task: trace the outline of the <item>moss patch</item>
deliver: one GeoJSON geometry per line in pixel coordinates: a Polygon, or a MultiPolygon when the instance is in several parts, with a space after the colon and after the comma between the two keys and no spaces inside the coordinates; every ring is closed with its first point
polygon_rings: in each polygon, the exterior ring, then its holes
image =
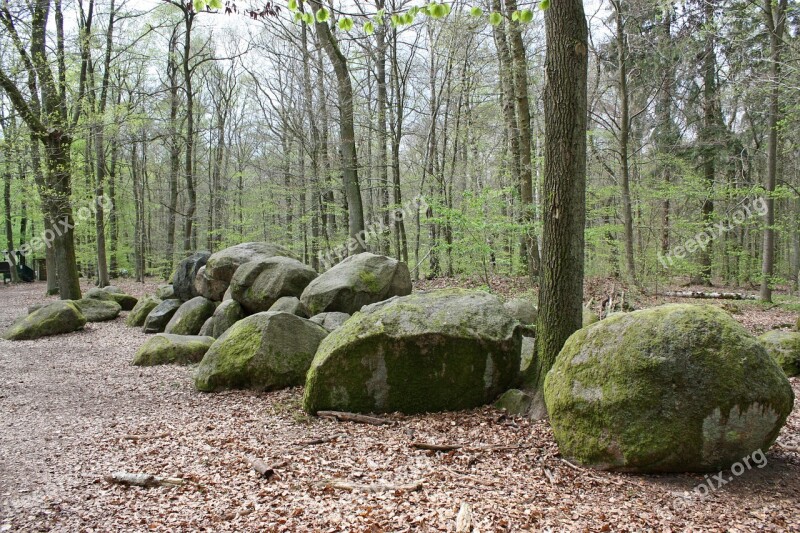
{"type": "Polygon", "coordinates": [[[778,331],[770,331],[760,336],[759,339],[770,355],[778,364],[789,378],[800,375],[800,333],[796,332],[778,331]]]}

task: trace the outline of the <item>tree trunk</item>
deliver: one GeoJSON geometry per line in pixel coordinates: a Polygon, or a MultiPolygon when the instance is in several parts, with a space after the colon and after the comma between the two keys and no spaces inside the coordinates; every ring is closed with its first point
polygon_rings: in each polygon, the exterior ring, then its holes
{"type": "Polygon", "coordinates": [[[545,69],[547,82],[544,93],[545,141],[545,153],[543,195],[543,236],[541,286],[539,294],[539,312],[537,324],[537,347],[538,357],[530,384],[540,392],[546,375],[567,338],[582,326],[586,166],[588,31],[582,0],[563,0],[553,3],[545,13],[545,20],[547,48],[545,69]]]}
{"type": "MultiPolygon", "coordinates": [[[[337,80],[340,129],[340,141],[343,179],[348,210],[348,232],[352,240],[349,251],[355,254],[365,251],[363,243],[364,225],[364,219],[361,195],[357,170],[358,166],[355,139],[353,100],[353,92],[347,60],[339,48],[338,42],[326,22],[315,22],[315,29],[322,45],[334,68],[337,80]]],[[[311,0],[310,4],[315,17],[322,5],[316,0],[311,0]]]]}
{"type": "Polygon", "coordinates": [[[775,237],[774,222],[775,223],[774,193],[777,179],[777,159],[779,112],[779,98],[780,66],[782,43],[785,25],[788,0],[780,0],[774,10],[772,0],[764,0],[764,9],[767,27],[769,31],[770,53],[770,65],[769,69],[770,83],[770,88],[767,121],[768,134],[767,153],[767,172],[765,188],[766,211],[763,242],[762,275],[760,291],[760,299],[767,302],[771,302],[772,296],[771,282],[774,271],[775,237]]]}

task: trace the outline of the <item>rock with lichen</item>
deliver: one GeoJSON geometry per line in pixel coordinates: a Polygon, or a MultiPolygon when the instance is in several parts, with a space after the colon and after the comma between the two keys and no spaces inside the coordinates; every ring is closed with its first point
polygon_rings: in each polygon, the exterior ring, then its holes
{"type": "Polygon", "coordinates": [[[395,259],[365,252],[347,258],[312,281],[305,289],[300,298],[312,316],[323,312],[340,312],[352,314],[360,310],[363,306],[379,302],[395,296],[402,296],[410,294],[412,289],[410,274],[406,264],[395,259]]]}
{"type": "Polygon", "coordinates": [[[306,411],[335,410],[358,412],[393,412],[414,413],[466,409],[490,403],[517,380],[519,374],[521,337],[517,321],[506,313],[501,302],[494,296],[481,291],[454,289],[421,292],[368,306],[356,313],[322,342],[308,373],[303,404],[306,411]]]}
{"type": "Polygon", "coordinates": [[[201,360],[215,340],[211,336],[177,335],[161,333],[148,339],[138,350],[132,363],[136,366],[150,366],[168,364],[178,364],[183,365],[195,363],[201,360]]]}
{"type": "Polygon", "coordinates": [[[761,335],[759,339],[769,353],[782,369],[788,378],[800,375],[800,333],[796,332],[774,330],[761,335]]]}
{"type": "Polygon", "coordinates": [[[566,342],[545,380],[544,397],[555,438],[564,457],[592,468],[634,472],[716,471],[726,467],[757,450],[766,450],[774,441],[792,408],[794,395],[785,375],[757,340],[727,313],[713,306],[676,304],[612,316],[574,333],[566,342]]]}
{"type": "Polygon", "coordinates": [[[275,390],[303,384],[309,367],[320,343],[328,332],[320,326],[293,314],[282,312],[262,312],[250,316],[236,323],[215,341],[198,366],[194,378],[195,387],[199,390],[208,392],[223,389],[275,390]]]}
{"type": "Polygon", "coordinates": [[[230,287],[232,298],[240,303],[244,309],[251,313],[267,311],[282,297],[299,297],[303,291],[317,276],[316,271],[310,267],[295,259],[287,257],[276,256],[259,261],[246,263],[238,268],[231,279],[230,287]]]}
{"type": "Polygon", "coordinates": [[[43,306],[17,321],[2,335],[5,340],[27,340],[36,339],[41,337],[67,333],[83,328],[87,321],[74,301],[68,300],[56,301],[43,306]]]}

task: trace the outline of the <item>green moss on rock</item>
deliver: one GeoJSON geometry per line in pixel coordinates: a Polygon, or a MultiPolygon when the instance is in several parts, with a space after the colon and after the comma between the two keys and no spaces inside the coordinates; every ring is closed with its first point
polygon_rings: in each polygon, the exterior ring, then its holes
{"type": "Polygon", "coordinates": [[[68,333],[82,328],[88,322],[74,301],[55,301],[36,310],[14,323],[2,336],[7,340],[29,340],[47,336],[68,333]]]}
{"type": "Polygon", "coordinates": [[[108,301],[91,298],[85,298],[83,299],[74,301],[74,302],[88,322],[101,322],[115,319],[119,314],[122,308],[116,301],[108,301]]]}
{"type": "Polygon", "coordinates": [[[132,363],[136,366],[150,366],[168,364],[179,364],[184,365],[199,362],[213,343],[215,339],[206,336],[174,335],[161,333],[149,338],[138,350],[132,363]]]}
{"type": "Polygon", "coordinates": [[[162,301],[160,298],[153,296],[145,296],[144,298],[140,299],[128,315],[126,319],[126,325],[133,327],[139,327],[143,325],[149,313],[159,305],[162,301]]]}
{"type": "Polygon", "coordinates": [[[678,304],[616,315],[576,332],[568,339],[545,380],[544,395],[555,437],[564,456],[594,468],[641,472],[712,471],[726,467],[757,449],[766,450],[776,438],[792,407],[794,396],[786,377],[755,338],[729,315],[716,307],[678,304]]]}
{"type": "Polygon", "coordinates": [[[412,413],[462,409],[490,403],[516,379],[519,372],[521,339],[516,320],[507,315],[498,299],[486,293],[453,289],[418,293],[368,306],[354,315],[322,342],[308,373],[303,407],[310,412],[328,409],[362,412],[397,412],[412,413]]]}
{"type": "Polygon", "coordinates": [[[181,305],[169,321],[164,330],[165,333],[180,335],[197,335],[205,322],[209,318],[213,315],[217,305],[212,301],[201,296],[197,296],[181,305]]]}
{"type": "Polygon", "coordinates": [[[236,323],[214,343],[197,368],[194,379],[196,388],[201,391],[213,391],[223,389],[241,389],[274,390],[303,384],[308,369],[321,340],[327,335],[327,331],[318,325],[290,313],[263,312],[252,315],[236,323]]]}
{"type": "Polygon", "coordinates": [[[759,339],[770,355],[778,364],[789,378],[800,375],[800,333],[774,330],[766,333],[760,336],[759,339]]]}

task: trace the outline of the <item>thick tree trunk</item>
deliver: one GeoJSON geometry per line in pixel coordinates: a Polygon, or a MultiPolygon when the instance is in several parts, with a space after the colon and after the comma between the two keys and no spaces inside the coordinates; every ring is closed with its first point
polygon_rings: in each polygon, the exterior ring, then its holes
{"type": "Polygon", "coordinates": [[[544,92],[545,130],[545,152],[543,198],[543,236],[541,286],[539,294],[539,312],[537,324],[537,360],[530,384],[540,391],[547,373],[567,338],[582,326],[586,166],[588,31],[582,0],[562,0],[551,4],[545,15],[547,49],[545,66],[547,81],[544,92]]]}

